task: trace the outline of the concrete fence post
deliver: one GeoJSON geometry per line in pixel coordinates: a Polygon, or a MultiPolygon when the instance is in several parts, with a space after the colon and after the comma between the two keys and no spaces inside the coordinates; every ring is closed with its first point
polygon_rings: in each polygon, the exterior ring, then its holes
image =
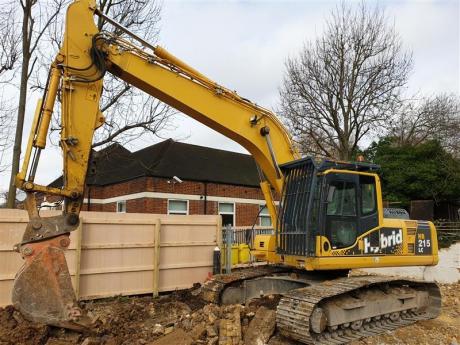
{"type": "Polygon", "coordinates": [[[226,266],[225,270],[227,275],[231,273],[232,259],[232,229],[230,225],[226,225],[225,231],[226,237],[225,242],[226,240],[226,266]]]}

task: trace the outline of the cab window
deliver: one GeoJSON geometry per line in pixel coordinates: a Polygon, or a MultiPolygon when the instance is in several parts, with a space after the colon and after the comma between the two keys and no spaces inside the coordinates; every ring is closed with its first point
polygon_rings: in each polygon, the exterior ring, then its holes
{"type": "Polygon", "coordinates": [[[374,213],[376,210],[376,190],[375,181],[373,177],[367,176],[360,176],[360,187],[361,191],[362,209],[361,211],[362,215],[366,215],[374,213]]]}
{"type": "Polygon", "coordinates": [[[327,214],[329,216],[356,216],[356,186],[354,183],[338,181],[332,183],[329,187],[328,197],[327,214]]]}

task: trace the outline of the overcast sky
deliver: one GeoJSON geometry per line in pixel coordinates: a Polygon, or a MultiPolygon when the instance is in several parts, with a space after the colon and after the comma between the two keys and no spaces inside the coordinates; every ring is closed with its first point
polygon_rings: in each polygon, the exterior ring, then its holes
{"type": "MultiPolygon", "coordinates": [[[[322,32],[325,20],[338,1],[328,1],[172,1],[164,0],[161,25],[160,44],[212,79],[265,107],[276,108],[278,101],[278,91],[284,71],[284,62],[287,57],[296,55],[306,41],[313,40],[322,32]]],[[[458,0],[444,1],[379,1],[379,5],[385,9],[389,18],[393,20],[406,48],[413,51],[414,67],[410,79],[408,92],[428,95],[443,92],[460,94],[459,46],[460,36],[459,16],[460,8],[458,0]]],[[[246,152],[238,144],[184,116],[180,116],[175,120],[176,130],[161,135],[190,143],[241,152],[246,152]]],[[[38,182],[47,183],[61,174],[59,149],[51,148],[47,154],[42,155],[38,182]]],[[[128,147],[132,150],[153,144],[150,140],[139,140],[128,147]]],[[[3,172],[0,176],[0,189],[7,188],[9,176],[3,172]]],[[[29,117],[33,113],[34,105],[31,101],[28,107],[29,117]]],[[[27,139],[29,128],[25,126],[24,144],[27,139]]]]}

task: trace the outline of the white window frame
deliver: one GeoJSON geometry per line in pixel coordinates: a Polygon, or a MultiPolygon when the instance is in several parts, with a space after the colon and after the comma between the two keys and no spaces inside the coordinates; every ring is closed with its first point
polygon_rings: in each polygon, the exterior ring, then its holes
{"type": "MultiPolygon", "coordinates": [[[[234,202],[218,202],[218,207],[217,212],[218,210],[218,215],[233,215],[233,227],[237,226],[236,225],[236,203],[234,202]],[[221,212],[220,209],[220,205],[223,204],[232,204],[233,206],[233,212],[221,212]]],[[[225,224],[221,224],[224,226],[225,226],[225,224]]]]}
{"type": "Polygon", "coordinates": [[[126,213],[127,209],[127,204],[126,200],[120,200],[122,201],[117,201],[116,204],[116,212],[119,213],[126,213]],[[124,211],[119,211],[119,205],[124,205],[124,211]]]}
{"type": "Polygon", "coordinates": [[[167,202],[167,214],[170,215],[189,215],[189,200],[185,199],[180,199],[174,198],[172,199],[168,199],[167,202]],[[170,201],[177,201],[186,202],[186,209],[185,213],[182,213],[182,211],[178,211],[170,210],[170,201]],[[174,213],[171,213],[172,212],[174,213]]]}
{"type": "Polygon", "coordinates": [[[268,225],[262,225],[262,218],[269,218],[270,220],[270,224],[269,226],[273,226],[270,213],[269,212],[268,207],[263,205],[259,205],[259,226],[266,226],[268,225]],[[266,215],[265,213],[264,215],[261,210],[263,209],[264,207],[267,211],[266,215]]]}

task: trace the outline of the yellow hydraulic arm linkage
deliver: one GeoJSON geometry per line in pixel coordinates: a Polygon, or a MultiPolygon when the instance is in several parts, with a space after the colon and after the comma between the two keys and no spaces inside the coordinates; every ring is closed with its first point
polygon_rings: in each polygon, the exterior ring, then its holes
{"type": "Polygon", "coordinates": [[[283,177],[278,165],[300,158],[292,145],[288,133],[274,114],[212,81],[162,48],[151,46],[99,12],[93,0],[75,0],[67,10],[65,33],[62,46],[51,67],[44,97],[38,103],[22,169],[17,176],[16,185],[27,193],[26,206],[30,220],[21,242],[16,248],[25,260],[25,265],[16,277],[12,302],[31,320],[77,329],[88,325],[76,302],[63,252],[69,245],[69,233],[77,228],[84,195],[85,183],[94,131],[105,122],[99,107],[104,74],[108,72],[164,102],[239,143],[251,153],[263,173],[261,185],[272,219],[276,223],[276,210],[273,203],[272,190],[280,195],[283,184],[283,177]],[[39,185],[34,182],[40,154],[46,145],[46,139],[58,91],[61,97],[61,133],[60,144],[63,154],[63,189],[39,185]],[[63,215],[43,218],[38,215],[35,198],[37,192],[64,197],[63,215]],[[147,49],[143,50],[127,41],[106,32],[99,32],[94,22],[94,14],[101,16],[142,44],[147,49]]]}

